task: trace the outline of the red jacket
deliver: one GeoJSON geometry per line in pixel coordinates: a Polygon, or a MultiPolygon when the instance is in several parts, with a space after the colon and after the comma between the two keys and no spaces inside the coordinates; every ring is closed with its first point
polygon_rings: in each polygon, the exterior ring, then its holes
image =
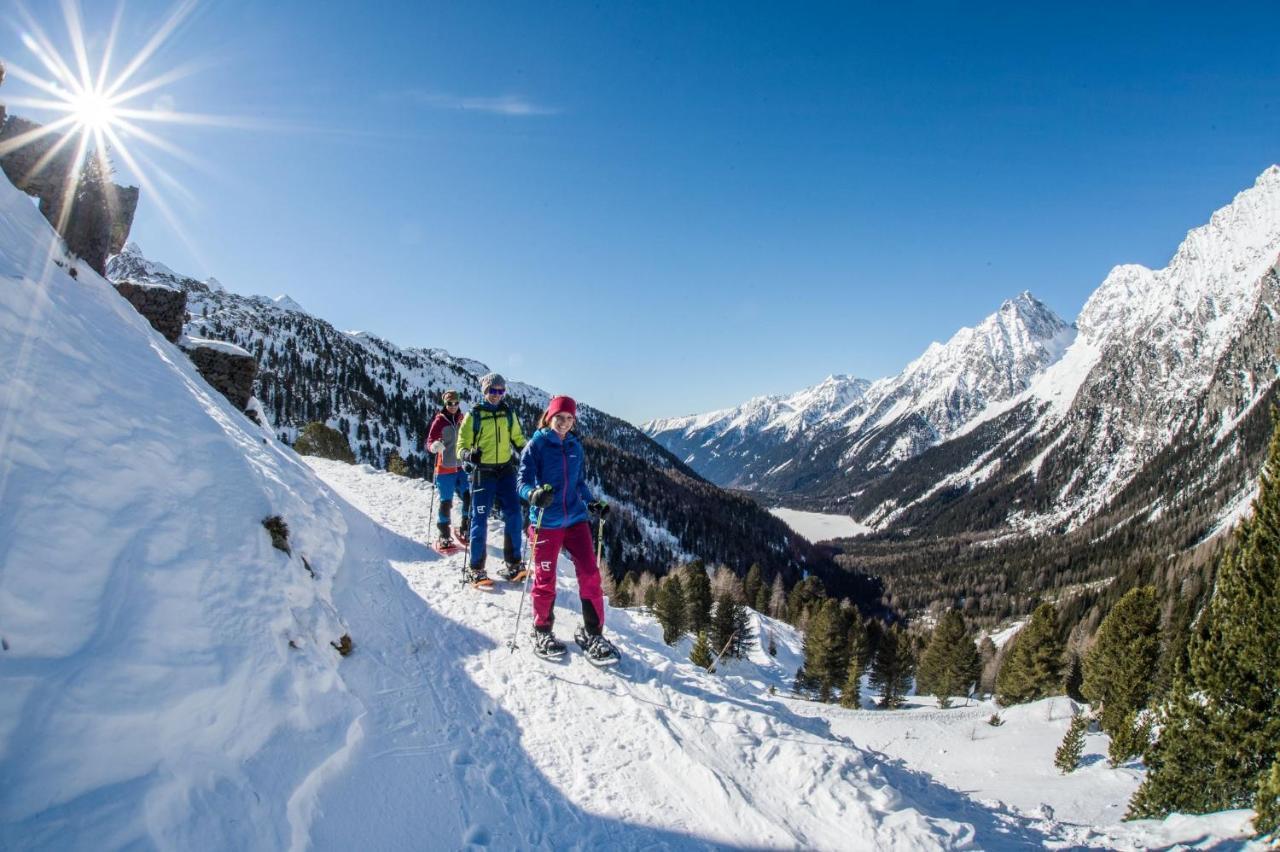
{"type": "Polygon", "coordinates": [[[438,412],[431,423],[425,442],[425,447],[429,447],[434,441],[441,440],[445,449],[437,455],[435,470],[438,473],[448,474],[457,472],[461,466],[456,454],[457,448],[457,429],[464,418],[459,409],[451,418],[447,410],[438,412]]]}

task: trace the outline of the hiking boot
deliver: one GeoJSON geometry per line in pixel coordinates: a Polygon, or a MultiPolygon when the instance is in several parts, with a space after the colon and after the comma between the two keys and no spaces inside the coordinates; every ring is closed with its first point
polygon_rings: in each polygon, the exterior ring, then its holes
{"type": "Polygon", "coordinates": [[[469,566],[465,573],[465,578],[467,582],[474,586],[492,586],[492,580],[489,579],[483,566],[469,566]]]}
{"type": "Polygon", "coordinates": [[[446,550],[456,549],[457,545],[449,538],[442,538],[435,541],[434,548],[441,551],[446,550]]]}
{"type": "Polygon", "coordinates": [[[550,629],[544,630],[534,629],[533,634],[533,649],[535,654],[541,657],[549,659],[558,658],[566,652],[566,646],[554,637],[550,629]]]}
{"type": "Polygon", "coordinates": [[[584,626],[580,626],[575,633],[574,640],[583,651],[589,662],[598,666],[614,665],[620,661],[620,655],[612,643],[600,634],[589,634],[584,626]]]}
{"type": "Polygon", "coordinates": [[[499,569],[497,573],[499,578],[505,581],[514,582],[519,582],[525,579],[527,572],[523,563],[518,561],[509,561],[504,563],[503,568],[499,569]]]}

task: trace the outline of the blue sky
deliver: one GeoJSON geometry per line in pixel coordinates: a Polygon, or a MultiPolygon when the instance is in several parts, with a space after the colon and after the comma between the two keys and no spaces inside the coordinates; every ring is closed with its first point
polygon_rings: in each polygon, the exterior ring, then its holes
{"type": "MultiPolygon", "coordinates": [[[[340,328],[370,330],[400,345],[442,347],[555,393],[567,393],[632,421],[736,405],[754,395],[795,391],[834,373],[884,377],[1026,288],[1070,321],[1115,263],[1163,266],[1183,236],[1280,158],[1280,51],[1276,50],[1274,4],[1106,3],[1046,9],[1040,4],[890,4],[257,2],[215,0],[197,5],[138,78],[196,64],[191,73],[148,93],[137,104],[237,118],[234,127],[148,124],[192,160],[144,146],[158,192],[144,192],[131,237],[154,259],[243,293],[287,294],[340,328]]],[[[118,56],[139,49],[174,4],[132,0],[123,12],[118,56]]],[[[100,53],[116,4],[102,0],[83,9],[91,54],[100,53]]],[[[27,6],[60,47],[69,42],[56,4],[27,6]]],[[[0,41],[0,59],[35,69],[12,27],[0,41]]],[[[0,101],[32,91],[11,73],[0,101]]]]}

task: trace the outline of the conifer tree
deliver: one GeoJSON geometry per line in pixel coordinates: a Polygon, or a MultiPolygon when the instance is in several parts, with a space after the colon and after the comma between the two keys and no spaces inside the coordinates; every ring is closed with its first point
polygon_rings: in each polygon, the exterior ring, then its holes
{"type": "Polygon", "coordinates": [[[1143,754],[1150,771],[1130,802],[1130,817],[1159,817],[1173,811],[1196,813],[1251,806],[1276,760],[1276,743],[1280,742],[1280,628],[1280,427],[1279,423],[1272,436],[1252,517],[1241,525],[1220,562],[1212,595],[1201,614],[1189,646],[1186,672],[1175,676],[1175,684],[1158,715],[1159,739],[1143,754]]]}
{"type": "Polygon", "coordinates": [[[653,573],[644,570],[640,575],[635,587],[635,600],[639,601],[647,611],[652,612],[655,608],[659,589],[659,585],[653,573]]]}
{"type": "Polygon", "coordinates": [[[694,664],[704,669],[708,669],[712,663],[713,657],[706,631],[699,631],[691,650],[689,659],[694,664]]]}
{"type": "Polygon", "coordinates": [[[723,650],[728,654],[727,646],[733,637],[735,626],[732,600],[727,593],[722,592],[715,601],[708,636],[714,654],[720,654],[723,650]]]}
{"type": "Polygon", "coordinates": [[[759,588],[752,604],[756,611],[766,615],[770,613],[771,585],[762,582],[759,588]]]}
{"type": "Polygon", "coordinates": [[[1036,609],[1030,621],[1011,641],[1011,645],[996,679],[996,700],[1002,706],[1027,702],[1062,693],[1062,671],[1063,645],[1057,634],[1057,616],[1055,606],[1045,603],[1036,609]]]}
{"type": "Polygon", "coordinates": [[[863,621],[860,615],[855,611],[852,615],[846,640],[848,653],[851,660],[856,660],[860,671],[865,672],[870,664],[872,652],[867,626],[863,621]]]}
{"type": "Polygon", "coordinates": [[[772,617],[779,620],[785,620],[786,614],[787,594],[782,576],[780,573],[775,576],[772,584],[768,606],[768,614],[772,617]]]}
{"type": "Polygon", "coordinates": [[[744,659],[754,643],[754,637],[752,627],[752,617],[747,606],[735,600],[732,605],[732,618],[735,630],[729,653],[736,659],[744,659]]]}
{"type": "Polygon", "coordinates": [[[831,701],[835,691],[843,681],[847,664],[843,638],[844,633],[839,605],[833,600],[827,600],[813,608],[804,639],[804,661],[801,675],[798,680],[815,692],[818,700],[825,702],[831,701]]]}
{"type": "Polygon", "coordinates": [[[686,622],[687,629],[694,631],[710,629],[712,598],[710,578],[706,572],[705,565],[701,560],[695,560],[686,567],[686,588],[684,589],[687,609],[686,622]]]}
{"type": "Polygon", "coordinates": [[[1263,835],[1276,835],[1280,830],[1280,753],[1277,753],[1268,771],[1262,774],[1254,800],[1255,817],[1254,828],[1257,833],[1263,835]]]}
{"type": "Polygon", "coordinates": [[[1117,602],[1101,623],[1094,644],[1084,659],[1082,692],[1091,703],[1103,730],[1115,737],[1123,732],[1126,725],[1132,725],[1132,716],[1145,706],[1158,671],[1159,635],[1159,607],[1154,586],[1133,588],[1117,602]]]}
{"type": "Polygon", "coordinates": [[[1141,755],[1149,744],[1152,727],[1152,721],[1148,713],[1140,720],[1137,711],[1130,711],[1110,732],[1110,741],[1108,753],[1109,759],[1113,767],[1117,767],[1134,757],[1141,755]]]}
{"type": "Polygon", "coordinates": [[[1067,659],[1065,663],[1064,688],[1066,695],[1074,701],[1083,702],[1088,701],[1083,692],[1084,667],[1080,655],[1073,650],[1068,652],[1067,659]]]}
{"type": "Polygon", "coordinates": [[[686,615],[687,609],[684,591],[679,575],[671,574],[660,586],[654,608],[654,613],[663,630],[663,641],[669,645],[674,645],[684,634],[687,628],[686,615]]]}
{"type": "Polygon", "coordinates": [[[620,608],[626,608],[633,605],[634,572],[627,572],[619,583],[617,583],[614,595],[610,600],[610,605],[620,608]]]}
{"type": "Polygon", "coordinates": [[[1075,713],[1072,718],[1062,742],[1055,753],[1055,765],[1063,774],[1067,774],[1075,770],[1078,766],[1083,752],[1084,736],[1089,721],[1087,716],[1082,713],[1075,713]]]}
{"type": "Polygon", "coordinates": [[[976,645],[966,630],[963,617],[958,610],[950,610],[940,620],[920,660],[917,687],[918,692],[932,694],[938,697],[940,708],[950,707],[950,696],[968,696],[981,671],[981,663],[976,645]]]}
{"type": "Polygon", "coordinates": [[[764,586],[762,571],[758,563],[753,563],[749,568],[743,583],[745,599],[747,603],[758,611],[764,611],[758,604],[759,595],[764,586]]]}
{"type": "Polygon", "coordinates": [[[864,667],[863,662],[858,654],[854,653],[850,650],[849,661],[844,682],[841,690],[840,705],[848,709],[856,709],[861,708],[860,683],[864,667]]]}
{"type": "Polygon", "coordinates": [[[880,707],[890,709],[900,707],[911,686],[914,666],[909,641],[898,624],[882,632],[871,666],[869,683],[881,693],[880,707]]]}

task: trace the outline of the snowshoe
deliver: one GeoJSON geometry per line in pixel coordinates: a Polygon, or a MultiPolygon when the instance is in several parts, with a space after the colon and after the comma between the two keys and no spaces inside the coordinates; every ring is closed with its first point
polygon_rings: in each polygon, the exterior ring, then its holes
{"type": "Polygon", "coordinates": [[[487,575],[484,568],[480,566],[473,566],[467,570],[465,577],[466,581],[474,588],[482,590],[489,590],[494,587],[494,583],[487,575]]]}
{"type": "Polygon", "coordinates": [[[564,655],[567,647],[553,636],[550,630],[543,631],[535,629],[533,633],[533,650],[536,655],[545,659],[555,659],[564,655]]]}
{"type": "Polygon", "coordinates": [[[518,561],[505,562],[503,568],[499,569],[497,573],[499,578],[505,581],[512,582],[520,582],[524,580],[528,573],[523,563],[518,561]]]}
{"type": "Polygon", "coordinates": [[[584,626],[580,626],[575,633],[574,640],[583,651],[589,662],[599,667],[614,665],[620,661],[619,653],[613,644],[600,634],[588,634],[584,626]]]}
{"type": "Polygon", "coordinates": [[[451,540],[439,539],[431,545],[434,550],[441,555],[448,556],[459,552],[462,548],[451,540]]]}

